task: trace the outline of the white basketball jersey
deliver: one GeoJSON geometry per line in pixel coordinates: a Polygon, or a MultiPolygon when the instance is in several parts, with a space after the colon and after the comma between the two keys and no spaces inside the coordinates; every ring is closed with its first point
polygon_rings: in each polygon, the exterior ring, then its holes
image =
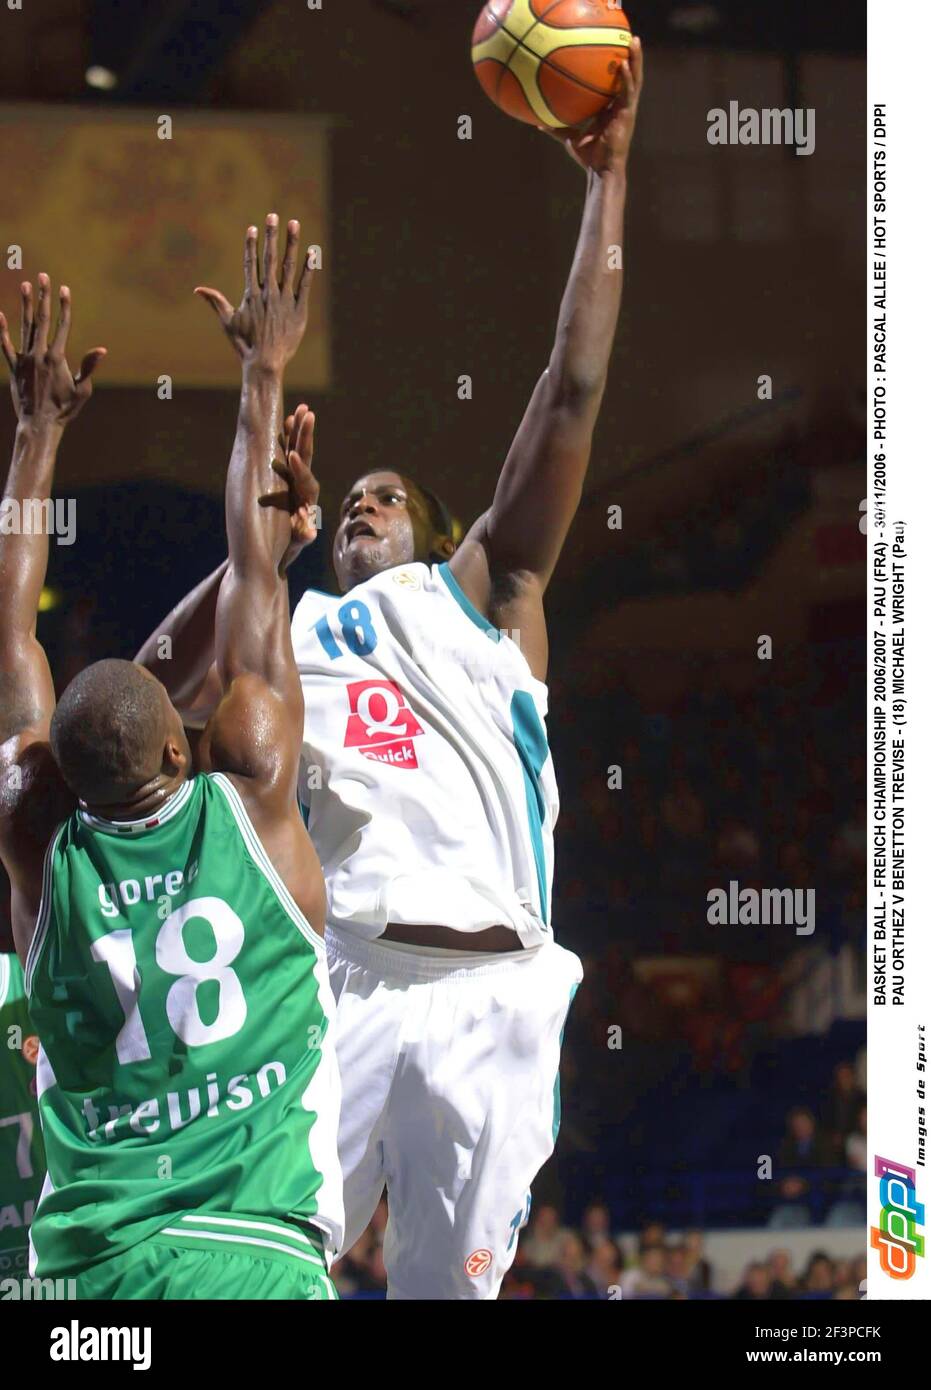
{"type": "Polygon", "coordinates": [[[544,725],[547,709],[547,686],[534,678],[515,640],[495,630],[464,594],[447,565],[415,564],[389,569],[338,597],[308,590],[295,611],[291,632],[305,699],[305,730],[299,795],[327,883],[330,922],[370,940],[381,935],[387,924],[436,924],[472,933],[500,923],[514,928],[526,948],[551,940],[550,911],[557,791],[544,725]]]}

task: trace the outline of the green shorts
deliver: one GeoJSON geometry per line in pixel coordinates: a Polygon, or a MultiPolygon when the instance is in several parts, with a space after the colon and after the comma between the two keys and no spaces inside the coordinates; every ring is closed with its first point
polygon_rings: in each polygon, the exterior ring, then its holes
{"type": "Polygon", "coordinates": [[[77,1298],[87,1300],[335,1300],[339,1296],[328,1274],[322,1239],[316,1233],[260,1218],[211,1217],[200,1214],[178,1218],[171,1226],[125,1251],[76,1274],[77,1298]]]}

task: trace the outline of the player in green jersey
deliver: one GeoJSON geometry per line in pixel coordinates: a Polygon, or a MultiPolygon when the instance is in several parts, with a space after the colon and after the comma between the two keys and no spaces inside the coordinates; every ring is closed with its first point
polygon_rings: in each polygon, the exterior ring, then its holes
{"type": "Polygon", "coordinates": [[[21,1281],[28,1271],[28,1232],[45,1170],[45,1158],[36,1100],[36,1065],[39,1042],[27,1012],[22,969],[14,948],[10,915],[10,887],[6,874],[0,867],[0,1298],[16,1296],[8,1281],[21,1281]]]}
{"type": "MultiPolygon", "coordinates": [[[[284,367],[299,345],[306,325],[311,258],[296,275],[299,227],[292,221],[279,274],[277,216],[265,226],[263,277],[259,281],[256,228],[246,232],[246,292],[237,311],[214,290],[203,290],[242,360],[244,384],[225,497],[231,561],[217,610],[216,631],[224,696],[201,742],[202,771],[196,774],[179,714],[156,678],[128,661],[100,661],[76,676],[56,705],[47,659],[36,638],[36,613],[47,564],[48,534],[43,526],[0,528],[0,849],[12,882],[12,927],[39,1038],[38,1093],[49,1170],[31,1232],[38,1278],[74,1277],[78,1298],[334,1298],[327,1270],[342,1235],[342,1193],[335,1146],[339,1091],[330,1027],[333,1006],[323,943],[325,892],[297,806],[296,787],[304,710],[290,639],[287,589],[278,572],[292,534],[286,495],[276,491],[273,456],[284,367]]],[[[59,326],[50,336],[50,283],[43,274],[36,299],[24,284],[22,346],[18,354],[0,317],[18,424],[5,504],[20,515],[48,499],[62,429],[84,404],[102,348],[88,354],[74,377],[65,361],[71,295],[62,287],[59,326]]],[[[314,416],[302,410],[289,440],[298,461],[310,458],[314,416]]]]}

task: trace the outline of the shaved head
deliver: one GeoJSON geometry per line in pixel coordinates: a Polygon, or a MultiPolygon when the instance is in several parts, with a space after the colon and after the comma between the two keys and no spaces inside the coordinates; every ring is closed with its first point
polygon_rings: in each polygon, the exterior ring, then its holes
{"type": "Polygon", "coordinates": [[[162,685],[143,668],[129,661],[108,659],[90,665],[70,682],[58,703],[51,722],[50,735],[52,751],[67,785],[82,802],[105,805],[129,799],[163,770],[169,745],[190,761],[190,752],[179,715],[173,708],[162,685]]]}

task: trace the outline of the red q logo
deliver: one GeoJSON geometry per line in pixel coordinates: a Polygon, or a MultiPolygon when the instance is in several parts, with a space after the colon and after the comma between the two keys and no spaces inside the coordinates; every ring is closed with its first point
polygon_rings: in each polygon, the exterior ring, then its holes
{"type": "Polygon", "coordinates": [[[406,704],[403,694],[394,682],[383,679],[354,682],[347,686],[350,710],[343,746],[358,748],[364,757],[401,768],[416,768],[418,764],[412,739],[425,731],[406,704]]]}

